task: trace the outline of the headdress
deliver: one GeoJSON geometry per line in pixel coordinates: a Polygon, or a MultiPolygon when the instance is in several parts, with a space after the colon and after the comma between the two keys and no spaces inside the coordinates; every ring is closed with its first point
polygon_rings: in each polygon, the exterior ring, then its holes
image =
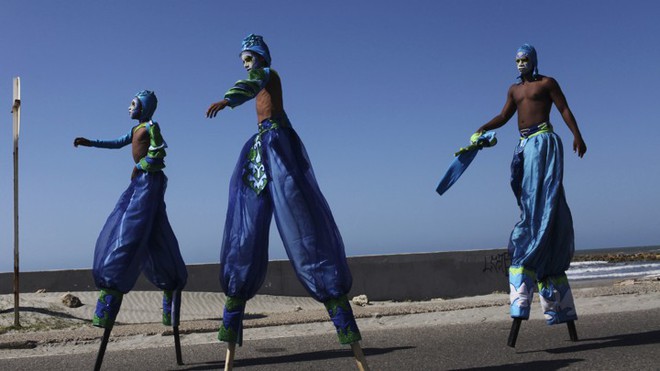
{"type": "MultiPolygon", "coordinates": [[[[525,43],[517,50],[516,56],[521,54],[527,56],[533,68],[533,77],[537,77],[539,75],[538,70],[538,66],[537,53],[535,49],[531,44],[525,43]]],[[[517,78],[522,79],[522,74],[517,78]]]]}
{"type": "Polygon", "coordinates": [[[140,102],[142,107],[140,121],[143,122],[151,119],[157,107],[157,99],[154,91],[144,90],[139,92],[135,96],[140,102]]]}
{"type": "Polygon", "coordinates": [[[251,51],[258,54],[265,59],[266,67],[269,67],[271,63],[271,58],[267,44],[263,41],[263,37],[259,35],[249,34],[242,42],[242,48],[241,52],[247,51],[251,51]]]}

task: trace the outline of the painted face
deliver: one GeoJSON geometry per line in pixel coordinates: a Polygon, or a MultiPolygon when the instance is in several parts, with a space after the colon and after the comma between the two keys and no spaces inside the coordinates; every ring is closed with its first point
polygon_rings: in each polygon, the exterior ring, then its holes
{"type": "Polygon", "coordinates": [[[522,75],[524,75],[532,72],[534,68],[528,55],[522,52],[518,52],[516,55],[516,59],[515,59],[517,67],[517,68],[521,74],[522,75]]]}
{"type": "Polygon", "coordinates": [[[249,51],[244,51],[246,52],[242,52],[240,56],[243,63],[244,68],[248,71],[250,71],[254,68],[259,68],[260,66],[260,60],[258,56],[254,53],[249,51]]]}
{"type": "Polygon", "coordinates": [[[131,119],[140,119],[140,118],[142,111],[142,106],[140,101],[137,97],[132,100],[130,105],[128,109],[129,110],[129,114],[131,119]]]}

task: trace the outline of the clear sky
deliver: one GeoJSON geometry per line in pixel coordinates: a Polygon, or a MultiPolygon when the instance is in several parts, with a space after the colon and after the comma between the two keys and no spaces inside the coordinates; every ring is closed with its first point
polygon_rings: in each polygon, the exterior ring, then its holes
{"type": "MultiPolygon", "coordinates": [[[[254,102],[221,113],[213,121],[203,117],[208,106],[245,74],[238,56],[242,39],[250,33],[263,34],[272,52],[273,66],[282,76],[286,111],[307,148],[320,185],[334,213],[349,256],[497,248],[504,247],[520,213],[509,185],[509,167],[517,136],[515,118],[497,132],[499,145],[482,151],[458,183],[441,198],[433,191],[457,149],[467,144],[474,130],[500,112],[508,89],[517,76],[514,59],[516,49],[526,41],[537,47],[540,72],[558,79],[589,148],[583,160],[571,152],[572,135],[554,108],[550,118],[565,144],[565,190],[573,214],[577,249],[660,244],[660,147],[656,138],[660,113],[660,49],[658,45],[660,4],[652,1],[280,1],[3,1],[0,11],[0,107],[0,186],[0,272],[13,270],[12,132],[11,127],[12,77],[22,78],[22,125],[20,141],[20,245],[22,270],[90,268],[94,245],[102,225],[129,182],[132,160],[129,147],[117,150],[72,147],[75,136],[114,140],[132,127],[127,108],[134,94],[143,89],[155,90],[160,104],[154,116],[169,146],[166,173],[170,179],[166,197],[169,216],[187,264],[217,262],[226,210],[229,179],[242,144],[257,130],[254,102]]],[[[273,222],[270,259],[286,258],[273,222]]]]}

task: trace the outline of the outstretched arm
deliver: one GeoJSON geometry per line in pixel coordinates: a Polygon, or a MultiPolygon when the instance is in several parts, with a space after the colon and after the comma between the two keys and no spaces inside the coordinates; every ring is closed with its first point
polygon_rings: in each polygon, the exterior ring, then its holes
{"type": "Polygon", "coordinates": [[[80,145],[90,147],[104,148],[108,148],[112,149],[121,148],[131,143],[132,137],[132,132],[129,133],[121,137],[114,140],[90,140],[86,138],[82,137],[78,137],[74,139],[74,147],[78,147],[80,145]]]}
{"type": "Polygon", "coordinates": [[[207,118],[212,118],[216,116],[218,112],[228,106],[232,108],[238,106],[255,97],[267,84],[270,76],[270,68],[260,68],[249,71],[247,79],[237,81],[231,89],[224,94],[224,99],[211,105],[208,109],[206,115],[207,118]]]}
{"type": "Polygon", "coordinates": [[[507,93],[507,99],[503,108],[501,112],[496,116],[488,122],[480,127],[477,132],[487,131],[496,129],[506,124],[509,120],[514,114],[516,112],[517,108],[513,100],[512,86],[507,93]]]}
{"type": "Polygon", "coordinates": [[[574,135],[573,150],[581,159],[587,151],[587,147],[582,137],[575,118],[570,109],[563,93],[556,80],[550,78],[550,95],[554,103],[561,115],[564,121],[574,135]]]}
{"type": "Polygon", "coordinates": [[[206,117],[208,118],[212,118],[216,116],[218,112],[225,108],[229,103],[229,101],[225,99],[224,99],[220,101],[212,104],[207,110],[206,117]]]}

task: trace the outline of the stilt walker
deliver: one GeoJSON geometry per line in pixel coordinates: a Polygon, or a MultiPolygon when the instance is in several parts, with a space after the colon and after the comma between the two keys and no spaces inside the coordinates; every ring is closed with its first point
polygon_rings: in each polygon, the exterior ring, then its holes
{"type": "Polygon", "coordinates": [[[520,82],[511,86],[502,112],[476,131],[481,133],[501,127],[517,112],[520,141],[514,152],[511,168],[511,185],[521,211],[521,218],[512,231],[508,248],[511,259],[509,274],[512,326],[507,344],[514,348],[522,320],[528,320],[535,285],[537,286],[543,311],[548,325],[567,323],[571,340],[578,341],[574,322],[577,316],[571,290],[565,272],[568,268],[574,252],[574,237],[572,217],[565,197],[563,185],[563,147],[560,137],[554,133],[549,116],[553,103],[574,136],[573,150],[581,158],[586,152],[587,148],[574,117],[563,93],[556,80],[538,73],[538,61],[535,47],[525,44],[515,53],[520,82]]]}
{"type": "Polygon", "coordinates": [[[271,67],[271,57],[268,47],[261,36],[252,34],[243,40],[240,56],[248,73],[247,79],[238,81],[224,96],[222,100],[211,105],[205,115],[211,119],[227,106],[233,108],[255,98],[259,130],[243,147],[230,182],[229,202],[222,245],[220,282],[227,297],[218,339],[228,343],[225,371],[232,368],[235,344],[242,345],[242,325],[246,302],[253,297],[264,281],[268,262],[268,240],[270,223],[273,214],[289,258],[300,281],[313,297],[324,304],[336,328],[340,343],[352,346],[359,368],[368,370],[367,364],[359,344],[361,337],[347,296],[352,284],[352,277],[347,264],[342,240],[329,207],[320,190],[304,146],[284,111],[280,75],[271,67]]]}
{"type": "Polygon", "coordinates": [[[587,149],[575,119],[557,82],[553,78],[539,74],[536,50],[527,43],[517,50],[516,59],[520,82],[511,86],[502,112],[477,130],[471,139],[471,146],[461,149],[437,189],[438,193],[443,194],[458,178],[476,155],[478,149],[494,144],[488,138],[494,138],[493,130],[503,126],[517,112],[520,141],[516,148],[511,166],[511,185],[521,211],[521,218],[512,231],[508,249],[511,260],[509,275],[512,325],[507,344],[514,348],[522,320],[528,320],[535,285],[538,289],[542,308],[548,325],[567,323],[571,340],[577,341],[577,333],[574,322],[577,316],[571,291],[565,272],[568,268],[574,252],[574,237],[572,217],[565,198],[563,184],[563,149],[561,139],[554,133],[549,117],[553,103],[574,136],[573,151],[582,158],[587,149]]]}
{"type": "Polygon", "coordinates": [[[108,340],[125,294],[131,291],[141,271],[156,286],[163,290],[162,313],[162,324],[173,327],[177,364],[183,364],[182,360],[178,327],[180,318],[181,294],[187,280],[187,270],[180,253],[178,242],[168,220],[164,198],[168,180],[163,171],[166,144],[163,139],[158,123],[151,121],[157,105],[157,98],[153,92],[144,90],[138,93],[132,101],[129,110],[130,117],[140,122],[125,135],[115,140],[91,140],[81,137],[75,138],[73,145],[103,148],[121,148],[131,143],[134,163],[129,188],[122,194],[101,232],[96,244],[93,270],[94,280],[100,292],[92,324],[105,329],[97,358],[95,370],[100,369],[108,340]]]}

